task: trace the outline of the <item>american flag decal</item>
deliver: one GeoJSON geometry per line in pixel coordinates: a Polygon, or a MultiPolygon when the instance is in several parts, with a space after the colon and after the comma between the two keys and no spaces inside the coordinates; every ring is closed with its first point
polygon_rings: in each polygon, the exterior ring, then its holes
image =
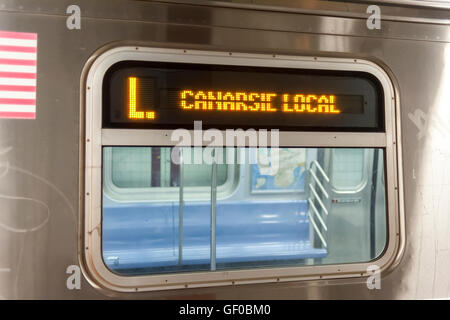
{"type": "Polygon", "coordinates": [[[36,115],[36,76],[37,54],[37,34],[33,33],[24,33],[18,32],[0,31],[0,118],[10,118],[35,119],[36,115]]]}

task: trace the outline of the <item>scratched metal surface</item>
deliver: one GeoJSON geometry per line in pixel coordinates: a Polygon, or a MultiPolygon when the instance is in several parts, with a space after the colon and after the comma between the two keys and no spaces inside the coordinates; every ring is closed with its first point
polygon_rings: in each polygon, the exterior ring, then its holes
{"type": "Polygon", "coordinates": [[[446,22],[450,17],[449,11],[436,11],[419,8],[398,9],[391,7],[380,7],[395,18],[382,22],[382,30],[367,30],[364,19],[365,5],[308,1],[304,8],[326,10],[327,14],[277,11],[144,2],[104,1],[77,1],[82,11],[81,30],[67,30],[65,9],[72,2],[51,0],[36,1],[0,0],[0,30],[38,32],[37,120],[0,120],[0,298],[11,299],[59,298],[68,299],[93,299],[106,297],[83,278],[80,290],[68,290],[66,286],[66,266],[79,264],[77,250],[79,203],[79,169],[80,81],[82,69],[87,60],[98,48],[115,41],[139,41],[158,46],[309,55],[346,55],[380,59],[392,72],[399,85],[403,142],[405,205],[407,241],[405,254],[401,264],[390,274],[382,277],[381,290],[368,290],[363,281],[334,281],[252,285],[121,295],[117,298],[176,298],[317,299],[324,298],[343,299],[441,298],[450,297],[450,170],[448,165],[450,159],[450,27],[446,22]],[[409,17],[437,17],[442,23],[402,22],[402,12],[409,17]],[[346,15],[353,12],[358,13],[354,17],[346,15]]]}

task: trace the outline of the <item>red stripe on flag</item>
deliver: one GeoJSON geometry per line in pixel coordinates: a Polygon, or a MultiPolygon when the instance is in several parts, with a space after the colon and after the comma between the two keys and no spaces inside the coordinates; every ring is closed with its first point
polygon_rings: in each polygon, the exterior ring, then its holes
{"type": "Polygon", "coordinates": [[[12,65],[31,66],[36,66],[36,60],[32,60],[16,59],[8,59],[0,58],[0,64],[8,65],[12,65]]]}
{"type": "Polygon", "coordinates": [[[36,92],[36,86],[30,86],[12,85],[0,85],[0,91],[11,91],[30,92],[36,92]]]}
{"type": "Polygon", "coordinates": [[[2,45],[0,45],[0,51],[16,52],[27,53],[36,53],[38,48],[34,47],[14,46],[2,45]]]}
{"type": "Polygon", "coordinates": [[[37,34],[35,33],[30,33],[14,32],[4,31],[0,31],[0,37],[5,38],[19,39],[30,40],[36,40],[37,38],[37,34]]]}
{"type": "Polygon", "coordinates": [[[31,119],[35,119],[36,117],[36,113],[34,112],[4,112],[0,111],[0,118],[14,118],[31,119]]]}
{"type": "Polygon", "coordinates": [[[36,99],[24,99],[6,98],[0,98],[0,104],[6,104],[25,105],[36,105],[36,99]]]}
{"type": "Polygon", "coordinates": [[[0,72],[0,77],[9,78],[14,78],[31,79],[36,79],[36,73],[32,73],[14,72],[0,72]]]}

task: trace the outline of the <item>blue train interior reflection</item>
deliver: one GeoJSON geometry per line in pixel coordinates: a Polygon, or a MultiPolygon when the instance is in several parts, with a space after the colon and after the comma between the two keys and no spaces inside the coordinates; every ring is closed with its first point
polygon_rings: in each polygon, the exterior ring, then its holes
{"type": "Polygon", "coordinates": [[[173,147],[103,147],[103,259],[108,268],[119,274],[147,274],[194,271],[239,269],[278,266],[293,266],[370,260],[380,254],[384,247],[385,237],[385,206],[383,149],[280,148],[276,149],[216,148],[217,155],[215,163],[192,161],[201,158],[206,148],[183,148],[181,164],[171,160],[173,147]],[[369,226],[375,222],[376,228],[369,226]]]}

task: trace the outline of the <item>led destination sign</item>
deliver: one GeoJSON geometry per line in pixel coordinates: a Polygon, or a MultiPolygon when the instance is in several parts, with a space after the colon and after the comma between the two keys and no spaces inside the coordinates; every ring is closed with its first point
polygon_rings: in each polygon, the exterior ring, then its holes
{"type": "Polygon", "coordinates": [[[113,66],[106,74],[103,86],[103,126],[114,128],[191,128],[195,120],[202,120],[205,127],[226,128],[277,128],[281,130],[311,130],[332,131],[336,130],[383,131],[382,96],[381,87],[376,79],[365,73],[272,68],[225,66],[174,63],[136,62],[125,62],[113,66]]]}
{"type": "Polygon", "coordinates": [[[282,94],[282,107],[276,106],[274,102],[277,95],[276,93],[260,92],[234,92],[212,91],[201,91],[183,90],[180,94],[180,104],[182,109],[209,110],[234,111],[267,112],[275,112],[279,111],[286,112],[328,113],[340,113],[335,104],[336,97],[333,95],[293,94],[282,94]]]}

